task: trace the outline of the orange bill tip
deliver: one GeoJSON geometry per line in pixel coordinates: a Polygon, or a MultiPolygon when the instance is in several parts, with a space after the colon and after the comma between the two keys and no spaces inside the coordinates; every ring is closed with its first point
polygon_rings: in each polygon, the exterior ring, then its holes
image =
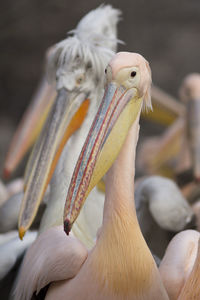
{"type": "Polygon", "coordinates": [[[22,241],[23,239],[23,238],[26,232],[25,228],[22,226],[21,226],[18,231],[19,233],[19,237],[22,241]]]}

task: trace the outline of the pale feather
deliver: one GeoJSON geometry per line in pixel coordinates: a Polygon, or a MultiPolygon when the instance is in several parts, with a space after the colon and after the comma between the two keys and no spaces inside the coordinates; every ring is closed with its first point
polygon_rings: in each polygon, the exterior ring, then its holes
{"type": "Polygon", "coordinates": [[[7,234],[3,234],[1,240],[1,234],[0,237],[1,242],[0,247],[0,280],[3,279],[14,266],[17,260],[18,259],[22,256],[25,251],[32,243],[35,239],[38,233],[34,232],[27,232],[27,234],[23,242],[19,240],[18,233],[17,231],[12,231],[7,234]]]}
{"type": "Polygon", "coordinates": [[[62,227],[54,227],[41,234],[27,252],[21,268],[17,284],[14,293],[14,300],[30,300],[34,292],[38,293],[41,289],[50,283],[56,281],[73,278],[79,271],[87,256],[87,251],[80,241],[71,235],[67,236],[64,232],[62,227]]]}
{"type": "Polygon", "coordinates": [[[200,233],[196,231],[192,230],[187,230],[180,233],[175,236],[167,247],[165,255],[161,263],[159,268],[160,272],[163,282],[171,300],[177,300],[180,293],[192,270],[197,255],[198,243],[200,237],[200,233]]]}

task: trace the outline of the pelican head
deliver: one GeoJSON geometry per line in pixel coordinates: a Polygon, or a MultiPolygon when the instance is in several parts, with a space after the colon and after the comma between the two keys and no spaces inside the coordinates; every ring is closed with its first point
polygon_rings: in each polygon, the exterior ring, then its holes
{"type": "Polygon", "coordinates": [[[58,92],[62,89],[66,90],[67,93],[76,93],[78,94],[83,93],[87,96],[89,96],[90,92],[97,87],[102,86],[102,77],[101,75],[104,70],[106,61],[107,63],[114,54],[113,50],[107,49],[106,51],[102,51],[106,48],[99,46],[95,46],[94,44],[90,44],[88,41],[84,41],[76,36],[73,36],[57,44],[53,50],[48,60],[47,69],[47,73],[50,83],[56,79],[56,85],[58,92]]]}
{"type": "Polygon", "coordinates": [[[180,96],[182,100],[186,105],[186,115],[187,123],[186,127],[187,131],[187,136],[191,153],[192,162],[193,166],[192,166],[195,179],[200,182],[200,73],[194,73],[187,76],[184,80],[180,89],[180,96]]]}
{"type": "Polygon", "coordinates": [[[106,76],[106,82],[105,93],[80,155],[73,174],[67,197],[64,214],[64,230],[68,233],[77,217],[82,206],[88,194],[97,183],[108,170],[118,155],[129,130],[131,126],[139,117],[142,107],[151,108],[150,88],[151,86],[151,73],[148,62],[140,55],[135,53],[119,52],[110,62],[105,70],[106,76]]]}

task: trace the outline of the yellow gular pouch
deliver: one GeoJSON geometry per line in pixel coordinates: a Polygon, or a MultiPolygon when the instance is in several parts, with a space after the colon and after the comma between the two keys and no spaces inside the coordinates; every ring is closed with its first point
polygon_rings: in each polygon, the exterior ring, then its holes
{"type": "Polygon", "coordinates": [[[142,106],[142,98],[135,96],[129,101],[122,112],[117,120],[102,149],[96,162],[89,186],[86,193],[86,199],[90,192],[107,172],[117,157],[124,142],[131,126],[136,119],[141,110],[142,106]]]}

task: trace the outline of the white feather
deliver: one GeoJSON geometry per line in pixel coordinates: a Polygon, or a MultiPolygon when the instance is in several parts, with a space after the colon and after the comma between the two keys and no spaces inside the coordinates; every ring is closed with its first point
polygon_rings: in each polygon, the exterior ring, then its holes
{"type": "Polygon", "coordinates": [[[34,292],[39,293],[40,290],[51,282],[66,279],[70,279],[76,275],[87,257],[87,251],[80,241],[72,236],[73,235],[67,236],[64,232],[61,226],[59,227],[55,227],[48,230],[41,234],[34,243],[28,250],[22,265],[17,284],[14,293],[14,300],[30,300],[34,292]]]}
{"type": "MultiPolygon", "coordinates": [[[[3,279],[15,264],[17,260],[32,243],[35,239],[38,233],[34,232],[27,232],[26,236],[23,242],[19,240],[18,233],[17,231],[12,231],[7,234],[3,234],[2,237],[2,242],[0,246],[0,280],[3,279]]],[[[0,236],[0,241],[1,239],[1,234],[0,236]]]]}
{"type": "Polygon", "coordinates": [[[93,75],[100,79],[104,71],[105,66],[105,62],[108,62],[116,50],[118,40],[116,39],[117,31],[116,26],[119,21],[119,17],[121,13],[120,10],[112,8],[110,5],[102,6],[90,12],[78,22],[77,28],[69,32],[74,36],[70,36],[64,40],[55,45],[49,56],[47,67],[47,75],[50,82],[54,81],[56,77],[56,73],[59,72],[59,69],[64,69],[66,64],[67,64],[72,60],[76,66],[80,61],[86,65],[91,64],[93,71],[93,75]]]}

